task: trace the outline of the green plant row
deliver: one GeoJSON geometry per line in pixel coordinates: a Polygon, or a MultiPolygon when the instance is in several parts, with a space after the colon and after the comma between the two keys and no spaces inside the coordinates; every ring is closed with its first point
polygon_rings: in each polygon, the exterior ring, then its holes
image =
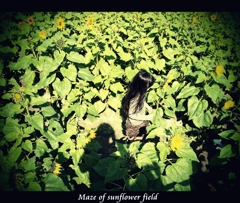
{"type": "MultiPolygon", "coordinates": [[[[148,190],[179,191],[195,190],[191,177],[199,168],[198,153],[191,145],[201,139],[203,143],[210,138],[220,137],[228,143],[210,160],[211,165],[223,168],[238,161],[240,148],[239,113],[239,62],[240,56],[239,15],[234,13],[182,12],[63,12],[48,12],[22,13],[1,13],[0,55],[0,87],[1,91],[0,112],[0,166],[0,188],[5,190],[50,191],[70,191],[84,188],[94,190],[144,191],[148,190]],[[103,159],[97,151],[102,147],[92,126],[84,128],[79,125],[80,121],[89,119],[93,123],[107,109],[113,109],[118,116],[121,112],[121,101],[132,78],[142,68],[154,74],[156,81],[147,94],[147,102],[154,108],[154,118],[149,128],[148,141],[143,143],[121,144],[116,141],[116,151],[103,159]]],[[[227,190],[234,186],[239,178],[238,171],[233,169],[223,174],[228,178],[217,177],[217,186],[221,189],[227,190]],[[225,182],[232,187],[224,188],[225,182]]]]}

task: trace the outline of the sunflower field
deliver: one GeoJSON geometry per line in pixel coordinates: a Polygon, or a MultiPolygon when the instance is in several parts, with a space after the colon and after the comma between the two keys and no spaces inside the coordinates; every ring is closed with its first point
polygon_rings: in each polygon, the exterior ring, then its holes
{"type": "Polygon", "coordinates": [[[229,191],[239,189],[240,171],[240,108],[239,104],[240,72],[240,13],[213,12],[52,12],[14,13],[1,13],[0,34],[0,90],[1,94],[0,107],[0,189],[6,191],[159,191],[194,191],[198,190],[229,191]],[[114,140],[114,150],[106,156],[98,152],[104,147],[101,142],[101,135],[95,125],[81,126],[79,122],[87,120],[93,123],[110,108],[116,116],[122,115],[121,101],[133,76],[141,69],[145,69],[155,77],[156,81],[147,94],[147,103],[153,108],[154,117],[147,129],[149,133],[145,141],[138,141],[130,144],[114,140]],[[204,150],[208,152],[207,168],[205,173],[200,174],[203,161],[198,157],[204,150]]]}

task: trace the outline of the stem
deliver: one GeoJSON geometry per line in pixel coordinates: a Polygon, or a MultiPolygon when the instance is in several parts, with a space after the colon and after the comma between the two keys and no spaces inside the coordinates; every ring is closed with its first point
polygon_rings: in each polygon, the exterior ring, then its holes
{"type": "Polygon", "coordinates": [[[38,59],[34,50],[32,46],[31,49],[35,58],[38,60],[38,59]]]}

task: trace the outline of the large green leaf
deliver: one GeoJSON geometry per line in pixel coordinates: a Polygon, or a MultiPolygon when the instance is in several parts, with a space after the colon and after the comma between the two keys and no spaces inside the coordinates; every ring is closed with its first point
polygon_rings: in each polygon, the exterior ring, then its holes
{"type": "Polygon", "coordinates": [[[7,157],[8,161],[12,164],[15,163],[20,156],[22,152],[22,148],[21,147],[17,147],[13,146],[9,151],[7,157]]]}
{"type": "Polygon", "coordinates": [[[68,54],[67,55],[67,59],[72,62],[80,63],[81,64],[85,64],[85,60],[84,56],[76,52],[72,51],[68,54]]]}
{"type": "Polygon", "coordinates": [[[63,66],[60,70],[60,71],[64,77],[68,78],[70,81],[76,81],[77,74],[77,70],[76,67],[72,64],[71,64],[67,67],[69,68],[63,68],[63,66]]]}
{"type": "Polygon", "coordinates": [[[180,157],[194,161],[200,162],[199,161],[196,154],[190,146],[186,145],[180,149],[176,150],[176,154],[179,158],[180,157]]]}
{"type": "Polygon", "coordinates": [[[16,114],[18,114],[22,112],[23,112],[24,109],[20,107],[22,106],[19,104],[15,104],[11,102],[9,103],[4,106],[0,108],[0,116],[5,117],[12,117],[16,114]]]}
{"type": "Polygon", "coordinates": [[[98,162],[93,168],[98,174],[104,177],[106,176],[110,163],[114,162],[115,159],[111,157],[106,157],[108,158],[100,159],[98,162]]]}
{"type": "Polygon", "coordinates": [[[44,155],[45,153],[49,151],[49,148],[43,140],[39,139],[37,139],[36,142],[36,148],[34,149],[36,157],[40,157],[44,155]]]}
{"type": "Polygon", "coordinates": [[[199,88],[193,87],[195,86],[190,86],[190,84],[187,84],[187,85],[183,87],[181,91],[176,98],[179,99],[183,98],[187,98],[191,96],[197,95],[199,92],[200,91],[199,88]]]}
{"type": "Polygon", "coordinates": [[[56,78],[55,82],[52,84],[54,89],[55,89],[57,93],[61,98],[65,98],[71,90],[71,88],[72,86],[70,81],[66,78],[62,79],[64,80],[62,81],[61,82],[59,78],[56,78]]]}
{"type": "Polygon", "coordinates": [[[170,154],[170,150],[168,146],[164,143],[162,142],[158,142],[157,147],[158,151],[159,149],[160,155],[160,159],[163,163],[164,162],[168,154],[169,155],[170,154]]]}
{"type": "Polygon", "coordinates": [[[107,173],[105,177],[105,181],[104,181],[105,183],[121,179],[127,174],[127,168],[120,168],[121,163],[117,158],[117,160],[111,163],[110,164],[108,168],[107,173]]]}
{"type": "Polygon", "coordinates": [[[152,161],[148,155],[141,153],[140,152],[137,156],[136,162],[138,167],[141,168],[149,168],[147,167],[152,166],[152,161]]]}
{"type": "Polygon", "coordinates": [[[74,149],[70,151],[70,154],[72,158],[73,162],[74,165],[78,165],[78,164],[80,161],[84,153],[84,149],[78,149],[76,150],[74,149]]]}
{"type": "Polygon", "coordinates": [[[205,90],[207,95],[210,97],[214,104],[218,103],[222,98],[223,98],[224,94],[223,90],[218,86],[220,85],[214,84],[211,86],[210,86],[207,84],[205,84],[204,89],[205,90]]]}
{"type": "Polygon", "coordinates": [[[80,70],[78,72],[78,77],[84,80],[89,81],[93,81],[94,77],[94,75],[92,75],[92,74],[88,68],[80,68],[80,70]]]}
{"type": "Polygon", "coordinates": [[[33,116],[27,115],[25,117],[26,121],[29,121],[27,122],[33,126],[33,127],[41,132],[43,131],[43,125],[44,127],[43,120],[43,116],[40,114],[34,114],[33,116]]]}
{"type": "Polygon", "coordinates": [[[230,138],[235,132],[235,130],[231,129],[227,130],[226,130],[218,134],[220,136],[223,138],[227,139],[231,139],[230,138]]]}
{"type": "Polygon", "coordinates": [[[119,82],[117,82],[111,85],[110,86],[110,90],[116,94],[118,94],[118,92],[124,92],[125,91],[121,83],[119,82]]]}
{"type": "Polygon", "coordinates": [[[56,50],[54,52],[54,58],[57,64],[60,65],[62,62],[65,56],[65,52],[64,51],[60,51],[56,50]]]}
{"type": "Polygon", "coordinates": [[[126,186],[129,191],[147,191],[148,189],[148,182],[146,176],[143,174],[139,174],[134,178],[130,177],[126,179],[126,186]]]}
{"type": "Polygon", "coordinates": [[[202,99],[200,102],[196,96],[192,96],[188,101],[188,112],[190,121],[192,118],[193,120],[193,118],[198,116],[202,113],[203,113],[206,108],[207,110],[208,104],[207,100],[202,99]]]}
{"type": "Polygon", "coordinates": [[[183,160],[182,162],[180,158],[178,162],[167,166],[166,169],[166,175],[173,181],[177,183],[180,183],[184,181],[189,180],[190,176],[192,172],[191,170],[192,170],[191,162],[187,162],[182,159],[183,160]]]}
{"type": "Polygon", "coordinates": [[[75,103],[77,104],[74,104],[73,108],[75,111],[78,117],[81,118],[84,116],[87,111],[87,107],[86,104],[81,104],[75,103]]]}
{"type": "Polygon", "coordinates": [[[221,149],[219,157],[221,159],[234,157],[235,155],[232,150],[232,145],[229,144],[225,146],[221,149]]]}
{"type": "Polygon", "coordinates": [[[44,191],[69,191],[69,190],[66,186],[61,178],[51,173],[48,173],[44,179],[43,180],[44,184],[45,183],[44,191]]]}
{"type": "Polygon", "coordinates": [[[213,116],[209,110],[204,113],[202,112],[200,115],[193,118],[193,122],[195,126],[199,128],[202,127],[208,127],[212,124],[213,120],[213,116]]]}
{"type": "Polygon", "coordinates": [[[33,149],[33,146],[31,141],[30,140],[26,140],[26,141],[22,143],[22,148],[31,153],[33,149]]]}

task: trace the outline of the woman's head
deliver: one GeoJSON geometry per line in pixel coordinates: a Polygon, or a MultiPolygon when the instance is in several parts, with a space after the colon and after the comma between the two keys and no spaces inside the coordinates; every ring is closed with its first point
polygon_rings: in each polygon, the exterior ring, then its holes
{"type": "Polygon", "coordinates": [[[151,74],[144,70],[140,70],[134,77],[130,85],[130,90],[133,89],[134,89],[140,93],[143,94],[154,84],[155,80],[153,76],[151,74]]]}
{"type": "Polygon", "coordinates": [[[129,87],[129,89],[127,93],[123,99],[123,105],[125,113],[128,114],[129,106],[131,99],[136,98],[138,99],[137,104],[135,108],[135,111],[136,113],[137,109],[141,109],[143,106],[144,101],[147,90],[154,84],[155,80],[155,79],[151,74],[144,70],[140,70],[134,77],[129,87]]]}

